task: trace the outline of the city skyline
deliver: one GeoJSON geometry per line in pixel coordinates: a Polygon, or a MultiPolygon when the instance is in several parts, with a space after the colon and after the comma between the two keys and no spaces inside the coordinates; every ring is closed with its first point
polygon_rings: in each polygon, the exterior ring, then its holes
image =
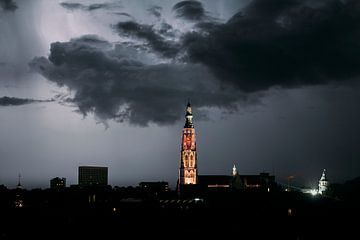
{"type": "MultiPolygon", "coordinates": [[[[192,109],[190,101],[189,99],[185,111],[185,123],[181,139],[181,146],[179,170],[179,174],[176,183],[173,187],[175,189],[179,188],[179,185],[186,185],[199,184],[198,177],[197,163],[196,142],[195,128],[194,127],[192,109]]],[[[56,188],[53,181],[57,181],[57,187],[61,185],[63,187],[80,186],[80,187],[98,185],[104,187],[112,184],[108,184],[108,167],[96,165],[78,166],[78,179],[77,183],[73,183],[68,186],[66,186],[66,178],[61,178],[57,177],[50,179],[50,188],[56,188]]],[[[324,184],[328,184],[326,176],[326,169],[323,169],[323,172],[318,185],[319,193],[326,190],[322,190],[324,184]],[[320,182],[325,182],[321,186],[320,182]]],[[[283,187],[287,186],[287,188],[291,187],[297,190],[302,188],[290,185],[290,181],[294,179],[293,175],[287,176],[287,184],[284,182],[278,182],[279,186],[283,187]]],[[[240,176],[239,175],[234,162],[232,169],[232,177],[240,176]]],[[[21,175],[19,172],[16,188],[23,188],[21,181],[21,175]]],[[[227,176],[228,179],[231,175],[226,173],[223,175],[208,175],[204,177],[227,176]]],[[[303,186],[302,187],[306,192],[306,188],[313,187],[313,185],[303,186]]],[[[270,174],[264,171],[258,176],[270,174]]],[[[161,181],[153,180],[153,184],[161,181]]],[[[166,183],[163,179],[161,182],[166,183]]],[[[144,182],[143,181],[138,183],[140,184],[144,182]]],[[[311,190],[315,189],[318,188],[312,188],[311,190]]],[[[114,185],[115,187],[120,185],[114,185]]]]}
{"type": "Polygon", "coordinates": [[[135,185],[143,181],[167,181],[174,187],[178,177],[184,109],[190,98],[196,124],[196,149],[199,174],[231,174],[234,163],[239,174],[255,174],[266,172],[273,174],[278,182],[286,182],[287,176],[293,176],[294,183],[307,186],[317,186],[322,170],[326,168],[330,182],[341,182],[360,176],[360,152],[358,145],[360,138],[359,83],[360,41],[358,33],[360,24],[360,4],[353,0],[337,1],[254,0],[202,1],[136,1],[126,0],[92,1],[0,0],[0,59],[0,184],[16,188],[19,172],[26,188],[47,187],[51,178],[65,177],[68,185],[77,183],[77,166],[108,166],[109,184],[121,186],[135,185]]]}

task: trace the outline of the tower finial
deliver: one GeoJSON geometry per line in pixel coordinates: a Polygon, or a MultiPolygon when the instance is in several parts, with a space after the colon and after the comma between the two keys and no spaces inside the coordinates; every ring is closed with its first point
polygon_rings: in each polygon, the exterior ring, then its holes
{"type": "Polygon", "coordinates": [[[325,180],[326,181],[327,180],[326,173],[326,169],[323,169],[323,172],[320,180],[325,180]]]}
{"type": "Polygon", "coordinates": [[[185,116],[186,120],[184,128],[194,128],[194,126],[192,120],[193,116],[192,115],[192,110],[190,102],[188,102],[186,109],[186,114],[185,116]]]}
{"type": "Polygon", "coordinates": [[[234,162],[232,172],[233,177],[234,176],[238,175],[237,174],[237,170],[234,162]]]}
{"type": "Polygon", "coordinates": [[[22,188],[21,181],[21,175],[19,172],[18,177],[18,182],[17,187],[18,189],[22,188]]]}

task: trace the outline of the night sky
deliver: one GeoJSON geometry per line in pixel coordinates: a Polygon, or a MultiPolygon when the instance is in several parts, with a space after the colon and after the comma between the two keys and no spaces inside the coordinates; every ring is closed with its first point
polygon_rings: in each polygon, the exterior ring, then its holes
{"type": "Polygon", "coordinates": [[[79,165],[96,165],[109,167],[109,184],[119,186],[136,185],[141,181],[168,181],[173,187],[178,176],[181,136],[187,100],[192,102],[197,138],[198,162],[199,174],[231,174],[234,162],[240,174],[256,174],[265,171],[275,174],[278,181],[286,183],[286,176],[292,175],[297,185],[315,186],[326,167],[330,182],[342,182],[360,175],[360,0],[211,0],[195,1],[153,0],[64,1],[34,0],[0,0],[0,183],[12,188],[16,186],[19,172],[25,188],[48,187],[50,179],[57,176],[67,178],[67,184],[77,184],[77,169],[79,165]]]}

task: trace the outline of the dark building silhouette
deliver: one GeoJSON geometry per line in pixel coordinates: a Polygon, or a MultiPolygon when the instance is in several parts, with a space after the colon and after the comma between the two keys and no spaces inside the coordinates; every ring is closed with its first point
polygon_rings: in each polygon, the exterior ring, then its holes
{"type": "Polygon", "coordinates": [[[50,180],[50,188],[53,189],[62,189],[66,187],[66,178],[62,178],[56,177],[50,180]]]}
{"type": "Polygon", "coordinates": [[[274,188],[276,184],[275,181],[275,176],[271,175],[268,173],[263,172],[258,175],[235,175],[233,178],[232,186],[235,188],[251,190],[264,190],[269,191],[273,188],[274,188]]]}
{"type": "Polygon", "coordinates": [[[219,188],[226,189],[251,190],[260,190],[269,191],[276,186],[275,180],[275,176],[273,176],[268,173],[261,173],[258,175],[239,175],[236,171],[236,174],[232,175],[199,175],[199,184],[202,190],[221,189],[219,188]]]}
{"type": "Polygon", "coordinates": [[[22,185],[21,182],[21,176],[19,173],[18,178],[18,183],[15,190],[15,194],[14,207],[16,208],[20,208],[24,207],[24,198],[23,194],[24,190],[22,185]]]}
{"type": "Polygon", "coordinates": [[[168,182],[163,181],[159,181],[157,182],[141,182],[139,183],[139,187],[141,191],[143,197],[162,197],[166,196],[166,194],[170,192],[169,186],[168,182]]]}
{"type": "Polygon", "coordinates": [[[78,176],[78,183],[80,187],[99,186],[104,186],[108,185],[108,169],[107,167],[89,166],[81,166],[79,167],[78,176]]]}
{"type": "Polygon", "coordinates": [[[164,192],[169,191],[169,187],[168,182],[160,181],[162,182],[141,182],[139,183],[139,187],[140,187],[142,191],[157,192],[164,192]]]}
{"type": "Polygon", "coordinates": [[[206,188],[230,188],[232,185],[233,176],[225,175],[199,175],[199,183],[202,187],[203,189],[206,188]]]}

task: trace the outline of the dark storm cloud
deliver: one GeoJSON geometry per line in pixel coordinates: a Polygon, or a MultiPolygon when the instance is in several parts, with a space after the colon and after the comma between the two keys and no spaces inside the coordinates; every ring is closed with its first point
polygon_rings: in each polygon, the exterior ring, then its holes
{"type": "Polygon", "coordinates": [[[186,101],[189,97],[198,108],[205,107],[218,107],[226,109],[235,109],[235,103],[242,97],[239,93],[231,89],[220,89],[205,67],[195,64],[188,65],[184,64],[177,65],[171,64],[148,65],[141,62],[142,56],[136,57],[136,50],[126,45],[117,45],[112,49],[109,43],[94,36],[86,36],[63,43],[58,42],[51,44],[50,54],[49,58],[42,57],[36,58],[29,64],[31,68],[61,86],[66,86],[75,92],[72,102],[76,104],[82,114],[94,113],[100,120],[113,119],[120,121],[129,120],[131,124],[146,125],[151,122],[159,124],[169,124],[179,119],[182,115],[186,101]]]}
{"type": "Polygon", "coordinates": [[[33,103],[46,102],[50,102],[54,100],[41,100],[18,98],[14,97],[2,96],[4,97],[0,97],[0,106],[16,106],[28,104],[33,103]]]}
{"type": "Polygon", "coordinates": [[[3,10],[8,11],[15,11],[18,7],[16,3],[12,0],[0,0],[0,6],[3,10]]]}
{"type": "Polygon", "coordinates": [[[135,22],[120,22],[115,26],[120,35],[128,35],[146,41],[151,50],[164,57],[182,59],[187,62],[199,63],[204,64],[222,81],[226,84],[231,84],[244,91],[251,92],[268,89],[273,86],[292,87],[297,86],[327,83],[331,81],[341,81],[360,76],[360,50],[360,2],[353,0],[343,1],[337,0],[310,1],[286,0],[254,0],[240,12],[236,14],[222,25],[213,19],[203,19],[205,11],[200,3],[195,1],[185,1],[177,3],[173,8],[177,16],[188,16],[199,20],[192,31],[186,33],[177,41],[166,40],[165,36],[151,25],[140,24],[135,22]],[[187,12],[186,8],[199,10],[187,12]]]}
{"type": "MultiPolygon", "coordinates": [[[[87,36],[62,43],[52,43],[50,58],[36,58],[31,63],[31,67],[52,81],[75,90],[74,102],[83,114],[93,113],[101,119],[114,119],[121,121],[128,119],[131,123],[145,125],[151,122],[160,124],[173,122],[180,117],[184,99],[195,97],[198,106],[233,108],[236,103],[244,98],[243,92],[253,93],[275,86],[288,87],[318,84],[344,80],[357,77],[360,72],[360,3],[356,1],[323,1],[315,6],[311,1],[279,0],[268,1],[264,0],[254,0],[240,12],[236,14],[225,23],[219,23],[212,19],[203,19],[196,22],[190,32],[183,33],[178,39],[166,37],[177,30],[165,21],[162,26],[143,24],[132,21],[120,22],[112,27],[122,36],[127,36],[129,41],[112,48],[110,43],[93,36],[87,36]],[[151,64],[146,59],[149,52],[156,53],[168,63],[176,59],[184,64],[151,64]],[[217,80],[221,83],[219,88],[217,80]]],[[[185,1],[174,5],[175,10],[193,4],[194,1],[185,1]]]]}
{"type": "Polygon", "coordinates": [[[183,1],[179,2],[173,6],[173,11],[174,11],[177,18],[181,18],[186,20],[195,21],[203,20],[208,17],[204,8],[201,2],[189,0],[190,1],[183,1]]]}
{"type": "Polygon", "coordinates": [[[175,57],[178,53],[180,49],[180,45],[174,41],[166,40],[164,36],[167,32],[171,32],[172,28],[170,24],[163,24],[161,30],[156,30],[152,25],[140,24],[136,22],[132,21],[125,22],[120,22],[114,26],[120,35],[134,37],[145,41],[153,51],[159,53],[163,56],[168,58],[175,57]]]}
{"type": "Polygon", "coordinates": [[[360,1],[322,1],[323,4],[314,7],[305,1],[285,0],[254,0],[242,12],[235,15],[225,24],[217,26],[207,36],[197,32],[186,34],[183,45],[187,47],[187,53],[190,61],[204,63],[223,81],[233,84],[246,91],[255,91],[265,89],[277,85],[287,87],[302,85],[324,83],[334,80],[343,80],[359,76],[360,72],[360,1]]]}
{"type": "Polygon", "coordinates": [[[82,4],[78,3],[71,3],[63,2],[59,4],[61,5],[61,6],[69,10],[76,10],[80,9],[83,10],[87,8],[82,4]]]}
{"type": "Polygon", "coordinates": [[[63,2],[59,4],[61,5],[61,6],[69,10],[78,10],[91,11],[101,9],[110,9],[114,7],[118,7],[120,6],[112,3],[98,3],[87,5],[82,4],[78,3],[73,3],[63,2]]]}

